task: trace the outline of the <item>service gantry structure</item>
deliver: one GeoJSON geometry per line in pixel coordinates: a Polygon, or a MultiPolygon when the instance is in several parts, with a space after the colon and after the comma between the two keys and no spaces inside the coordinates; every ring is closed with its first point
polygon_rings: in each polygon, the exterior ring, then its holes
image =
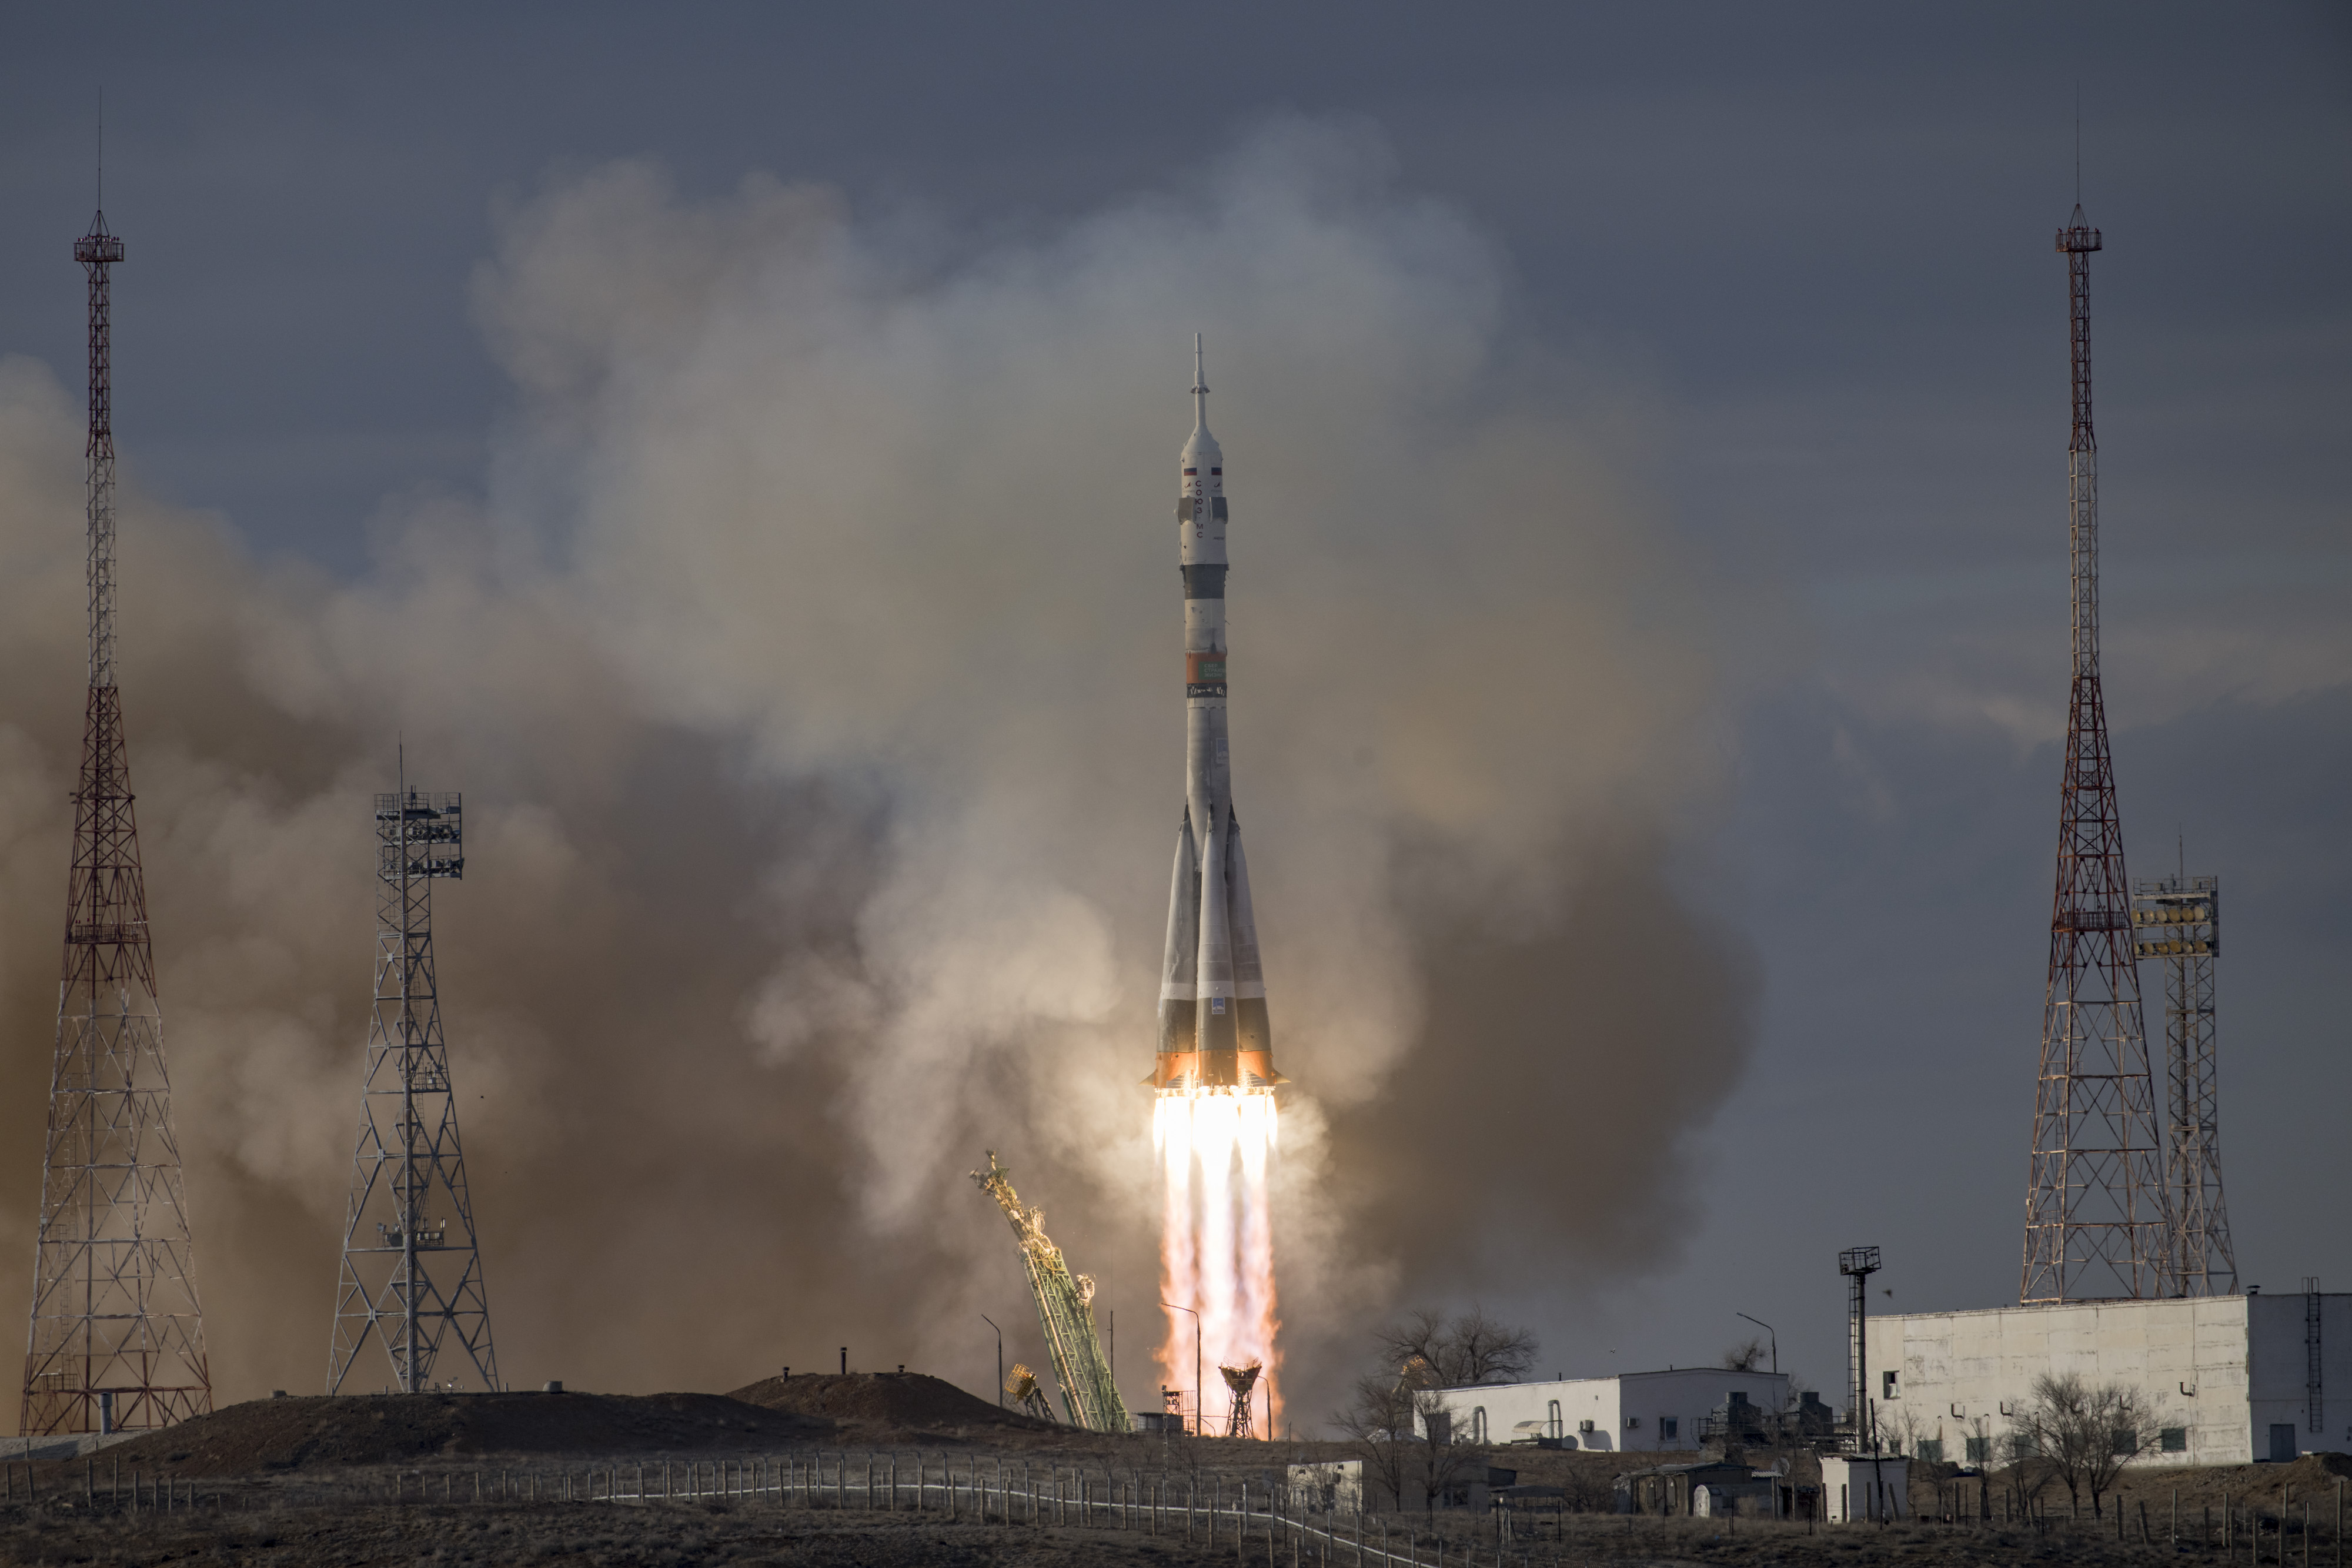
{"type": "Polygon", "coordinates": [[[2061,825],[2024,1233],[2021,1303],[2154,1298],[2166,1293],[2170,1234],[2134,946],[2131,886],[2126,875],[2103,698],[2098,652],[2096,450],[2092,412],[2088,258],[2101,248],[2100,232],[2085,224],[2079,202],[2055,245],[2068,265],[2073,396],[2069,473],[2072,680],[2062,790],[2061,825]]]}
{"type": "Polygon", "coordinates": [[[73,253],[85,270],[88,299],[89,420],[86,451],[89,681],[78,788],[61,986],[49,1101],[20,1431],[27,1436],[159,1427],[211,1411],[212,1396],[181,1160],[174,1134],[115,660],[115,455],[110,429],[110,267],[123,259],[123,242],[107,230],[101,208],[73,253]]]}
{"type": "Polygon", "coordinates": [[[994,1151],[988,1151],[988,1169],[971,1173],[977,1185],[999,1203],[1011,1225],[1020,1247],[1069,1422],[1089,1431],[1124,1433],[1132,1430],[1131,1420],[1102,1349],[1090,1310],[1096,1284],[1086,1275],[1072,1276],[1061,1252],[1044,1231],[1042,1210],[1024,1207],[994,1151]]]}
{"type": "Polygon", "coordinates": [[[2220,946],[2218,877],[2186,874],[2185,857],[2175,876],[2137,881],[2134,895],[2135,956],[2164,964],[2168,1073],[2165,1105],[2168,1132],[2164,1181],[2173,1228],[2167,1269],[2166,1294],[2183,1297],[2235,1295],[2239,1287],[2222,1189],[2218,1141],[2218,1090],[2214,971],[2220,946]]]}
{"type": "Polygon", "coordinates": [[[499,1390],[484,1277],[460,1143],[456,1099],[439,1009],[431,935],[431,886],[436,880],[461,878],[465,867],[462,795],[422,791],[406,786],[404,762],[399,789],[373,797],[378,887],[374,998],[327,1382],[329,1395],[341,1391],[372,1337],[388,1356],[390,1391],[499,1390]]]}

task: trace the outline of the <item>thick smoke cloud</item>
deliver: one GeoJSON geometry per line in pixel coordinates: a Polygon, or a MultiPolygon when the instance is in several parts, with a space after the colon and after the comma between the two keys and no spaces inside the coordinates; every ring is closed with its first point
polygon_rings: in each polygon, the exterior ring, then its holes
{"type": "MultiPolygon", "coordinates": [[[[1171,465],[1186,429],[1189,334],[1206,333],[1213,423],[1230,455],[1236,775],[1286,1073],[1281,1222],[1291,1410],[1311,1422],[1388,1303],[1533,1280],[1566,1290],[1656,1262],[1689,1199],[1676,1147],[1736,1081],[1748,1040],[1746,960],[1675,891],[1676,852],[1705,831],[1720,779],[1721,606],[1598,439],[1620,416],[1580,374],[1517,346],[1504,260],[1454,214],[1395,190],[1376,146],[1304,124],[1262,133],[1202,176],[1037,239],[860,226],[830,192],[754,177],[725,200],[686,200],[654,165],[625,162],[562,180],[509,211],[477,283],[478,319],[519,390],[485,498],[411,498],[376,520],[376,567],[356,582],[248,558],[226,526],[141,500],[126,395],[122,676],[200,1270],[222,1396],[316,1385],[322,1373],[372,952],[368,791],[387,786],[399,736],[415,780],[468,791],[468,877],[436,898],[442,977],[499,1347],[508,1377],[619,1388],[733,1385],[786,1363],[918,1364],[983,1387],[987,1310],[1036,1354],[1008,1235],[962,1175],[992,1145],[1129,1325],[1128,1392],[1148,1403],[1157,1267],[1144,1076],[1181,769],[1171,465]]],[[[81,674],[79,400],[42,367],[0,365],[0,984],[11,1169],[0,1172],[0,1302],[25,1300],[81,674]]]]}

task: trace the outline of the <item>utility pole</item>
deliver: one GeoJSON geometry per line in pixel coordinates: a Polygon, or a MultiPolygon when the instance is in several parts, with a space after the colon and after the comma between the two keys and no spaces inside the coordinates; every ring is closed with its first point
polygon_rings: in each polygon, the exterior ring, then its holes
{"type": "Polygon", "coordinates": [[[463,798],[457,793],[427,793],[406,786],[403,763],[399,790],[373,797],[379,883],[374,1001],[327,1385],[330,1395],[341,1390],[368,1339],[374,1337],[389,1356],[393,1385],[404,1394],[428,1390],[445,1348],[457,1351],[459,1364],[447,1385],[499,1390],[486,1290],[463,1159],[446,1046],[442,1031],[431,939],[430,893],[433,881],[463,877],[463,798]]]}
{"type": "Polygon", "coordinates": [[[107,229],[101,208],[74,250],[87,278],[89,368],[86,506],[89,671],[58,1011],[49,1100],[20,1431],[27,1435],[163,1427],[213,1408],[203,1322],[192,1270],[192,1246],[181,1160],[176,1145],[115,661],[115,455],[110,424],[110,267],[123,259],[123,242],[107,229]]]}
{"type": "Polygon", "coordinates": [[[1204,1412],[1202,1403],[1203,1360],[1202,1348],[1202,1333],[1200,1314],[1192,1309],[1163,1301],[1163,1307],[1194,1316],[1196,1326],[1196,1376],[1194,1393],[1194,1420],[1196,1431],[1205,1435],[1204,1412]]]}
{"type": "Polygon", "coordinates": [[[2102,247],[2100,232],[2085,225],[2079,203],[2055,244],[2068,265],[2072,380],[2069,482],[2072,675],[2041,1057],[2034,1113],[2020,1300],[2023,1303],[2156,1297],[2164,1293],[2170,1221],[2160,1176],[2156,1113],[2132,936],[2132,914],[2102,692],[2098,649],[2096,447],[2092,413],[2089,296],[2089,256],[2102,247]]]}

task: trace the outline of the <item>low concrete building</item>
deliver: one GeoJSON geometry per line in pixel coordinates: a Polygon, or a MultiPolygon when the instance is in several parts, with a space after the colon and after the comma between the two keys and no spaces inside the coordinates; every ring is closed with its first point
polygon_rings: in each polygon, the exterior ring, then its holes
{"type": "Polygon", "coordinates": [[[1898,1520],[1909,1517],[1907,1459],[1892,1457],[1872,1458],[1826,1454],[1821,1457],[1822,1509],[1825,1520],[1835,1522],[1872,1520],[1898,1520]]]}
{"type": "Polygon", "coordinates": [[[2118,1383],[2138,1390],[2155,1415],[2161,1434],[2155,1448],[2134,1462],[2209,1465],[2294,1459],[2301,1451],[2352,1449],[2352,1294],[2294,1294],[2074,1303],[1875,1317],[1866,1324],[1867,1363],[1880,1441],[1927,1460],[1971,1465],[2003,1462],[2015,1416],[2032,1401],[2034,1380],[2045,1373],[2078,1374],[2092,1384],[2118,1383]]]}
{"type": "MultiPolygon", "coordinates": [[[[1494,1445],[1536,1440],[1560,1447],[1607,1451],[1643,1452],[1696,1450],[1700,1446],[1701,1429],[1710,1411],[1743,1404],[1777,1411],[1787,1396],[1788,1380],[1784,1375],[1704,1367],[1507,1385],[1485,1385],[1444,1390],[1444,1424],[1453,1441],[1494,1445]]],[[[1417,1420],[1415,1430],[1426,1436],[1426,1425],[1417,1420]]]]}

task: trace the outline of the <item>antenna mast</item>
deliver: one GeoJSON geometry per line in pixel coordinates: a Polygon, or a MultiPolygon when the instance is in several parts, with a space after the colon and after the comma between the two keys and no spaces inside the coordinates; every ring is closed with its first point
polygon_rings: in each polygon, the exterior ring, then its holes
{"type": "Polygon", "coordinates": [[[2237,1274],[2224,1202],[2218,1147],[2218,1096],[2214,970],[2219,950],[2218,877],[2185,875],[2185,845],[2181,871],[2176,877],[2138,881],[2134,897],[2135,954],[2164,964],[2168,1058],[2166,1190],[2174,1228],[2165,1290],[2168,1295],[2196,1297],[2236,1294],[2237,1274]]]}
{"type": "Polygon", "coordinates": [[[123,258],[123,243],[107,231],[101,210],[74,250],[86,273],[89,319],[88,547],[89,674],[64,952],[20,1430],[27,1436],[166,1427],[213,1407],[201,1311],[194,1288],[182,1167],[173,1131],[123,724],[115,675],[115,456],[110,424],[110,267],[123,258]]]}
{"type": "Polygon", "coordinates": [[[330,1395],[339,1393],[372,1334],[388,1354],[394,1389],[413,1394],[441,1386],[500,1391],[437,992],[431,943],[430,889],[435,879],[460,879],[464,867],[461,795],[417,791],[404,784],[404,752],[400,789],[373,797],[379,880],[374,1000],[327,1385],[330,1395]],[[432,1380],[445,1347],[463,1354],[457,1375],[437,1385],[432,1380]]]}
{"type": "Polygon", "coordinates": [[[2170,1225],[2161,1180],[2153,1092],[2132,937],[2132,915],[2098,664],[2096,455],[2092,412],[2088,257],[2102,247],[2099,231],[2085,225],[2079,203],[2055,244],[2068,262],[2072,360],[2069,466],[2072,683],[2062,795],[2062,816],[2021,1271],[2021,1302],[2150,1298],[2164,1294],[2170,1225]]]}

